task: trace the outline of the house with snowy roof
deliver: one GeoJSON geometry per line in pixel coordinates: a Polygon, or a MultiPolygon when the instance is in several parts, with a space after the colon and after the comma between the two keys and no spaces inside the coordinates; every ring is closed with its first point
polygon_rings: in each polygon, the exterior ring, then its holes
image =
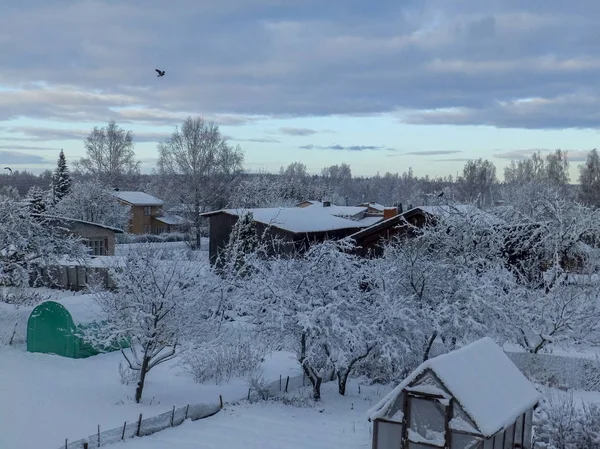
{"type": "Polygon", "coordinates": [[[487,337],[451,352],[428,360],[421,365],[368,412],[368,419],[373,422],[373,449],[423,449],[427,448],[454,449],[497,449],[516,448],[531,449],[533,409],[541,399],[541,395],[493,340],[487,337]]]}
{"type": "Polygon", "coordinates": [[[373,216],[367,213],[367,207],[339,206],[332,205],[328,202],[316,203],[303,206],[276,208],[224,209],[201,214],[209,219],[209,254],[211,263],[215,263],[219,254],[227,245],[233,226],[237,221],[239,217],[247,213],[251,213],[257,226],[257,231],[260,236],[277,239],[280,243],[286,243],[277,247],[284,252],[303,251],[313,243],[331,239],[335,240],[344,238],[363,228],[368,227],[384,219],[382,215],[373,216]]]}
{"type": "Polygon", "coordinates": [[[114,191],[114,196],[118,198],[122,204],[129,206],[131,209],[131,215],[129,227],[129,233],[140,235],[143,234],[158,234],[177,231],[188,224],[189,220],[179,215],[165,215],[162,209],[165,202],[157,198],[144,192],[138,191],[114,191]]]}

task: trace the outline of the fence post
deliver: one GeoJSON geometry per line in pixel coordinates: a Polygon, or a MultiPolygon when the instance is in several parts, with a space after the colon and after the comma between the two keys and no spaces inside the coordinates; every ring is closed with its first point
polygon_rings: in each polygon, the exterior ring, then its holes
{"type": "Polygon", "coordinates": [[[282,376],[280,373],[279,384],[279,391],[283,390],[282,389],[282,376]]]}
{"type": "Polygon", "coordinates": [[[85,442],[83,444],[83,449],[88,449],[88,444],[89,443],[85,442]]]}
{"type": "Polygon", "coordinates": [[[98,447],[100,447],[100,426],[98,423],[98,431],[97,435],[98,443],[98,447]]]}
{"type": "Polygon", "coordinates": [[[285,387],[285,393],[289,392],[288,391],[288,387],[290,378],[291,377],[287,376],[285,387]]]}
{"type": "Polygon", "coordinates": [[[219,395],[220,407],[222,410],[223,406],[223,400],[222,395],[219,395]]]}
{"type": "Polygon", "coordinates": [[[65,449],[67,449],[68,445],[68,439],[65,439],[65,449]]]}
{"type": "Polygon", "coordinates": [[[139,438],[140,434],[142,419],[142,414],[140,412],[138,423],[136,436],[137,435],[139,438]]]}
{"type": "Polygon", "coordinates": [[[251,391],[250,387],[249,389],[247,398],[248,402],[250,399],[251,391]]]}
{"type": "Polygon", "coordinates": [[[172,411],[171,422],[171,427],[173,427],[174,423],[175,406],[174,404],[172,411]]]}
{"type": "Polygon", "coordinates": [[[305,377],[306,377],[305,373],[303,373],[303,388],[305,385],[305,377]]]}
{"type": "Polygon", "coordinates": [[[186,408],[185,416],[184,420],[187,420],[188,416],[189,407],[189,403],[186,408]]]}
{"type": "Polygon", "coordinates": [[[122,440],[124,440],[125,433],[126,429],[126,425],[127,423],[126,420],[123,427],[122,436],[122,440]]]}

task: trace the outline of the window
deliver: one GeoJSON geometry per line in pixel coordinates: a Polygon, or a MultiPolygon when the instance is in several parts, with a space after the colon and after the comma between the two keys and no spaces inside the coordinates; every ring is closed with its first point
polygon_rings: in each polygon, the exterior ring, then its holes
{"type": "Polygon", "coordinates": [[[151,216],[152,209],[151,206],[145,206],[144,209],[144,215],[147,216],[151,216]]]}
{"type": "Polygon", "coordinates": [[[151,232],[151,225],[147,224],[145,225],[144,226],[144,230],[145,234],[150,234],[151,232]]]}
{"type": "Polygon", "coordinates": [[[99,256],[106,255],[106,248],[105,239],[90,239],[84,242],[90,249],[90,254],[95,256],[99,256]]]}

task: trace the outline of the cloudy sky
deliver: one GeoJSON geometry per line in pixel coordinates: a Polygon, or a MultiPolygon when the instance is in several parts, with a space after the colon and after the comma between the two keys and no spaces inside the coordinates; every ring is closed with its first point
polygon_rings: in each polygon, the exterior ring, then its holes
{"type": "Polygon", "coordinates": [[[500,168],[512,158],[525,157],[535,150],[568,149],[574,169],[597,142],[600,123],[600,31],[600,3],[596,0],[375,0],[41,0],[4,1],[0,7],[0,164],[36,172],[55,166],[58,149],[64,148],[69,161],[84,155],[82,140],[94,126],[102,126],[112,119],[134,132],[137,154],[147,172],[154,167],[157,143],[188,115],[201,115],[219,123],[224,134],[245,150],[247,170],[274,170],[293,161],[303,161],[313,173],[325,166],[346,161],[357,175],[402,171],[411,166],[417,174],[444,175],[457,173],[468,158],[489,157],[500,168]],[[156,78],[155,67],[166,70],[165,77],[156,78]]]}

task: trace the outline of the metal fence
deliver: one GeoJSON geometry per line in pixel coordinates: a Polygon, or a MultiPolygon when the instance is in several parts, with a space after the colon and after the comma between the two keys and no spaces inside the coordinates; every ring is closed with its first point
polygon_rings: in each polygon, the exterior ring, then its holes
{"type": "MultiPolygon", "coordinates": [[[[71,442],[65,440],[64,444],[56,449],[89,449],[98,448],[105,445],[136,437],[147,436],[170,427],[180,426],[187,418],[193,421],[215,415],[223,406],[221,396],[218,404],[192,404],[178,408],[174,407],[169,411],[156,416],[144,419],[141,413],[135,422],[125,422],[122,426],[104,431],[98,426],[97,432],[87,437],[71,442]]],[[[247,400],[252,394],[260,398],[272,397],[290,392],[301,387],[308,385],[308,379],[303,375],[281,377],[277,380],[262,385],[258,388],[250,387],[247,400]]],[[[238,400],[246,399],[245,397],[238,400]]]]}
{"type": "Polygon", "coordinates": [[[219,412],[222,407],[222,403],[217,404],[192,404],[179,408],[174,407],[171,411],[166,412],[156,416],[144,419],[141,413],[137,421],[131,422],[126,422],[120,427],[103,431],[98,425],[98,431],[94,434],[82,439],[72,442],[65,440],[65,443],[56,449],[87,449],[98,448],[105,445],[116,443],[123,440],[143,436],[147,436],[170,427],[180,426],[187,418],[193,421],[212,416],[219,412]]]}

